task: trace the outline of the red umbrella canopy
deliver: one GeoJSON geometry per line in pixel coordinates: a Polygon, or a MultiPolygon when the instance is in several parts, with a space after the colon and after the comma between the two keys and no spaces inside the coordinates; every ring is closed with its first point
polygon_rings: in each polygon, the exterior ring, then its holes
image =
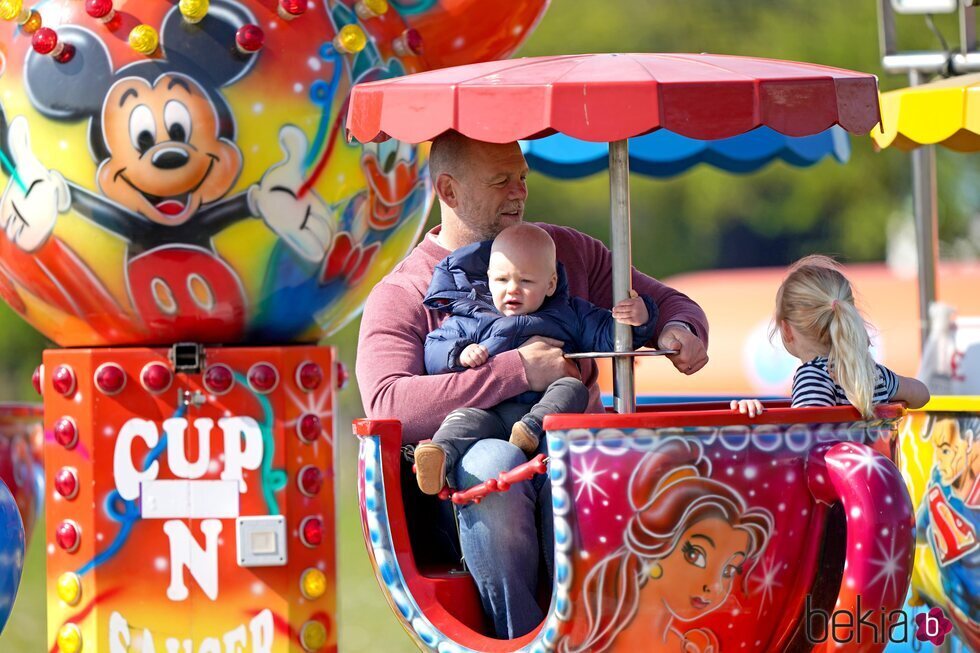
{"type": "Polygon", "coordinates": [[[754,58],[703,54],[593,54],[504,60],[442,69],[357,85],[351,94],[348,130],[361,143],[391,138],[410,143],[428,141],[446,130],[455,130],[469,137],[488,142],[508,142],[560,132],[579,139],[598,142],[620,140],[663,128],[685,136],[705,140],[731,137],[764,125],[788,136],[814,135],[836,124],[853,133],[866,134],[879,122],[877,79],[872,75],[812,64],[754,58]]]}

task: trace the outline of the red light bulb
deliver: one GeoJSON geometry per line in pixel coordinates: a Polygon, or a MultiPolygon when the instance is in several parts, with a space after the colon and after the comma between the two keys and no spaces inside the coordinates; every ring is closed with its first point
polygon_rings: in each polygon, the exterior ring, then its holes
{"type": "Polygon", "coordinates": [[[114,18],[115,12],[112,0],[86,0],[85,5],[85,9],[88,15],[105,23],[110,21],[114,18]]]}
{"type": "Polygon", "coordinates": [[[314,442],[320,435],[322,431],[321,423],[318,416],[312,413],[308,413],[301,416],[297,422],[297,433],[301,441],[308,443],[314,442]]]}
{"type": "Polygon", "coordinates": [[[76,381],[74,372],[70,366],[66,365],[59,365],[54,370],[52,374],[52,385],[56,392],[66,397],[72,394],[76,387],[76,381]]]}
{"type": "Polygon", "coordinates": [[[307,9],[307,0],[279,0],[278,10],[279,16],[286,20],[291,20],[305,13],[307,9]]]}
{"type": "Polygon", "coordinates": [[[79,487],[77,475],[74,469],[67,467],[63,467],[57,473],[55,479],[55,488],[59,495],[68,500],[72,500],[77,496],[79,487]]]}
{"type": "Polygon", "coordinates": [[[301,523],[300,528],[300,539],[304,545],[311,548],[319,545],[323,542],[324,526],[322,519],[314,516],[310,516],[305,518],[301,523]]]}
{"type": "Polygon", "coordinates": [[[45,55],[55,55],[59,53],[58,46],[59,43],[57,34],[54,29],[46,27],[41,27],[32,35],[32,47],[38,54],[45,55]]]}
{"type": "Polygon", "coordinates": [[[298,386],[305,391],[313,391],[319,387],[323,378],[323,372],[319,365],[310,361],[306,361],[299,366],[297,370],[296,381],[298,386]]]}
{"type": "Polygon", "coordinates": [[[115,395],[122,391],[126,384],[126,374],[122,367],[115,363],[104,363],[96,369],[94,380],[96,387],[103,393],[110,396],[115,395]]]}
{"type": "Polygon", "coordinates": [[[77,427],[74,421],[71,417],[61,417],[55,423],[53,427],[53,431],[55,439],[58,443],[67,449],[71,449],[75,447],[78,441],[78,432],[77,427]]]}
{"type": "Polygon", "coordinates": [[[247,379],[250,387],[255,391],[261,394],[266,394],[272,391],[278,383],[278,373],[275,367],[268,363],[256,363],[248,370],[247,379]]]}
{"type": "Polygon", "coordinates": [[[321,471],[317,467],[310,465],[306,465],[298,471],[297,480],[297,484],[301,493],[308,497],[313,497],[318,494],[322,487],[323,481],[323,476],[321,471]]]}
{"type": "Polygon", "coordinates": [[[392,43],[393,49],[400,57],[421,55],[423,48],[423,42],[421,34],[416,28],[408,28],[398,37],[392,43]]]}
{"type": "Polygon", "coordinates": [[[335,365],[336,375],[336,379],[335,381],[337,390],[341,390],[346,386],[349,379],[349,375],[346,367],[344,363],[338,360],[335,365]]]}
{"type": "Polygon", "coordinates": [[[53,55],[55,61],[62,64],[67,63],[73,59],[76,52],[75,47],[69,43],[63,43],[60,53],[53,55]]]}
{"type": "Polygon", "coordinates": [[[264,43],[264,32],[258,25],[252,24],[246,24],[237,30],[236,35],[236,45],[239,51],[244,54],[252,54],[261,49],[264,43]]]}
{"type": "Polygon", "coordinates": [[[39,395],[42,394],[43,380],[43,364],[36,367],[32,375],[32,384],[35,390],[39,395]]]}
{"type": "Polygon", "coordinates": [[[205,388],[214,395],[221,395],[227,393],[231,388],[234,382],[233,374],[231,370],[227,365],[221,364],[215,364],[208,367],[205,371],[203,381],[205,388]]]}
{"type": "Polygon", "coordinates": [[[169,388],[173,380],[173,374],[168,366],[158,362],[152,362],[145,365],[142,370],[140,376],[141,385],[148,391],[154,394],[158,394],[163,392],[169,388]]]}
{"type": "Polygon", "coordinates": [[[63,520],[56,530],[56,539],[59,547],[69,553],[73,553],[80,547],[81,531],[77,523],[71,520],[63,520]]]}

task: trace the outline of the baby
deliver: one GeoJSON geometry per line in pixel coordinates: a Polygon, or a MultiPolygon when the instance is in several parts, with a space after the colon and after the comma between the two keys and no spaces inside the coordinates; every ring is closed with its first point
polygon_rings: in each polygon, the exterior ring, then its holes
{"type": "MultiPolygon", "coordinates": [[[[436,267],[424,305],[452,314],[440,327],[429,334],[425,344],[425,361],[427,374],[459,372],[485,364],[494,355],[519,347],[535,335],[562,342],[565,352],[613,351],[615,321],[632,326],[634,348],[640,347],[653,338],[658,315],[657,305],[649,298],[635,296],[619,303],[610,311],[569,295],[562,266],[556,262],[555,244],[545,229],[524,222],[503,230],[494,241],[468,245],[453,252],[436,267]]],[[[415,451],[417,481],[424,494],[436,494],[444,487],[446,475],[471,445],[482,438],[506,438],[530,456],[538,449],[543,432],[543,419],[547,414],[585,412],[589,402],[589,391],[579,378],[565,377],[551,384],[543,393],[527,392],[488,409],[465,408],[450,412],[430,442],[420,444],[415,451]]]]}

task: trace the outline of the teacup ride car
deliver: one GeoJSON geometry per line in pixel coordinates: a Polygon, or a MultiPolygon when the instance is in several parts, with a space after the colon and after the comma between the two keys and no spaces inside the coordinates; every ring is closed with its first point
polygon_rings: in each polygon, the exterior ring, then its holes
{"type": "MultiPolygon", "coordinates": [[[[353,429],[360,438],[359,490],[365,541],[384,593],[408,633],[424,651],[764,651],[809,650],[880,651],[891,638],[911,636],[901,610],[912,566],[913,513],[899,472],[889,460],[903,406],[880,405],[873,421],[864,421],[853,407],[792,409],[784,402],[771,402],[762,416],[750,420],[717,403],[636,407],[626,328],[617,332],[616,351],[591,354],[613,357],[616,376],[614,414],[552,415],[546,419],[555,524],[555,574],[547,617],[533,632],[510,641],[491,637],[473,581],[455,558],[434,559],[439,549],[403,455],[399,420],[357,420],[353,429]],[[871,610],[873,621],[858,621],[871,610]]],[[[763,127],[794,136],[817,134],[836,124],[853,133],[867,133],[879,120],[876,80],[869,75],[808,64],[713,55],[625,54],[535,58],[464,66],[354,87],[348,119],[348,132],[361,143],[392,137],[410,143],[429,140],[449,129],[489,142],[508,142],[560,133],[584,140],[609,142],[614,301],[627,297],[630,289],[628,139],[660,128],[698,139],[724,138],[763,127]]],[[[535,471],[536,459],[453,500],[485,500],[535,471]]]]}

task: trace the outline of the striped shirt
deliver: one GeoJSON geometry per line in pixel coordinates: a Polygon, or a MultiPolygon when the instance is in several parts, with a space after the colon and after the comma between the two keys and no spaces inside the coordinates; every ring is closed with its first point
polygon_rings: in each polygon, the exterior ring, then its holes
{"type": "MultiPolygon", "coordinates": [[[[832,378],[828,370],[828,357],[818,357],[799,366],[795,374],[792,389],[792,407],[804,407],[850,405],[844,391],[832,378]]],[[[890,401],[898,391],[898,378],[892,371],[877,363],[877,376],[872,401],[874,405],[890,401]]]]}

